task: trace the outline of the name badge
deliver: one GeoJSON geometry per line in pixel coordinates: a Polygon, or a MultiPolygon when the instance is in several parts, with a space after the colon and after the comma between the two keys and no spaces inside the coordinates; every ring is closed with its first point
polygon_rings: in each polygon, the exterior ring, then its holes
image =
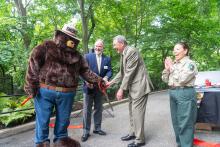
{"type": "Polygon", "coordinates": [[[104,66],[104,69],[108,69],[108,66],[104,66]]]}

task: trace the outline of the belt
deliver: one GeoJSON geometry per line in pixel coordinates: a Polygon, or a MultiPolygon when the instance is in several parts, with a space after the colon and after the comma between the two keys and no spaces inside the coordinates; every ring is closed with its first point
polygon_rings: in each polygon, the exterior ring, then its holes
{"type": "Polygon", "coordinates": [[[52,90],[54,90],[60,92],[73,92],[77,89],[75,88],[71,88],[59,87],[47,85],[43,83],[40,83],[40,87],[42,88],[46,88],[52,90]]]}
{"type": "Polygon", "coordinates": [[[183,89],[193,88],[193,86],[170,86],[171,91],[172,90],[183,89]]]}

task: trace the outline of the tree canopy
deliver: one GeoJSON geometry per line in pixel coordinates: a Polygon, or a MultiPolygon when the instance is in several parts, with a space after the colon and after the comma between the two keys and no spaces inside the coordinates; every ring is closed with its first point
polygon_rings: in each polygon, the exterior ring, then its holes
{"type": "Polygon", "coordinates": [[[197,64],[200,71],[209,70],[218,70],[220,66],[219,45],[220,47],[220,1],[216,0],[132,0],[79,0],[75,1],[63,0],[0,0],[0,68],[5,74],[9,74],[13,76],[15,84],[18,88],[22,88],[29,55],[33,47],[45,40],[52,39],[56,29],[61,29],[64,24],[77,19],[78,38],[82,38],[79,48],[82,54],[88,52],[88,49],[92,48],[96,39],[100,38],[105,41],[105,54],[111,56],[114,74],[118,71],[119,63],[119,56],[112,47],[112,38],[117,35],[124,35],[127,39],[129,44],[136,47],[141,52],[154,84],[157,89],[165,87],[161,80],[161,73],[163,69],[163,62],[166,56],[172,56],[172,49],[175,44],[180,41],[187,41],[190,47],[190,56],[197,64]]]}

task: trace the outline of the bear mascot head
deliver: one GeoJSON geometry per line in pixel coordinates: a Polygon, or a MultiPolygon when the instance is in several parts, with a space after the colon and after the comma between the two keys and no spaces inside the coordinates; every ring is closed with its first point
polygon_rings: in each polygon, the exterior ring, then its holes
{"type": "Polygon", "coordinates": [[[56,30],[55,33],[54,40],[58,47],[64,49],[71,51],[72,51],[76,50],[78,45],[80,41],[76,36],[77,31],[76,30],[76,29],[67,24],[65,24],[63,28],[61,29],[63,30],[56,30]]]}

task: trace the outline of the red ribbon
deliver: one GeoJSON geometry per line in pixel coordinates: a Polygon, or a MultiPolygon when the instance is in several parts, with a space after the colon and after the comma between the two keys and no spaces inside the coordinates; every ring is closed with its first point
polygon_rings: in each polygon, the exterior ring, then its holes
{"type": "MultiPolygon", "coordinates": [[[[81,124],[79,125],[69,125],[68,128],[73,129],[78,129],[83,128],[83,125],[81,124]]],[[[25,105],[32,97],[33,96],[30,96],[26,98],[26,100],[25,98],[21,104],[21,106],[25,105]]],[[[55,124],[51,124],[53,123],[49,124],[49,127],[54,128],[55,126],[55,124]]]]}
{"type": "Polygon", "coordinates": [[[101,81],[97,83],[99,84],[98,85],[101,92],[106,96],[107,96],[106,89],[109,87],[104,85],[103,86],[102,81],[101,81]]]}
{"type": "Polygon", "coordinates": [[[206,142],[206,141],[195,138],[194,139],[194,145],[204,147],[220,147],[220,143],[218,143],[206,142]]]}
{"type": "Polygon", "coordinates": [[[32,97],[33,96],[30,96],[26,98],[26,100],[25,98],[21,104],[21,106],[22,106],[28,102],[32,97]]]}
{"type": "MultiPolygon", "coordinates": [[[[69,125],[68,128],[73,129],[78,129],[83,128],[83,125],[81,124],[79,125],[69,125]]],[[[54,128],[55,126],[56,125],[51,123],[50,122],[49,127],[54,128]]]]}

